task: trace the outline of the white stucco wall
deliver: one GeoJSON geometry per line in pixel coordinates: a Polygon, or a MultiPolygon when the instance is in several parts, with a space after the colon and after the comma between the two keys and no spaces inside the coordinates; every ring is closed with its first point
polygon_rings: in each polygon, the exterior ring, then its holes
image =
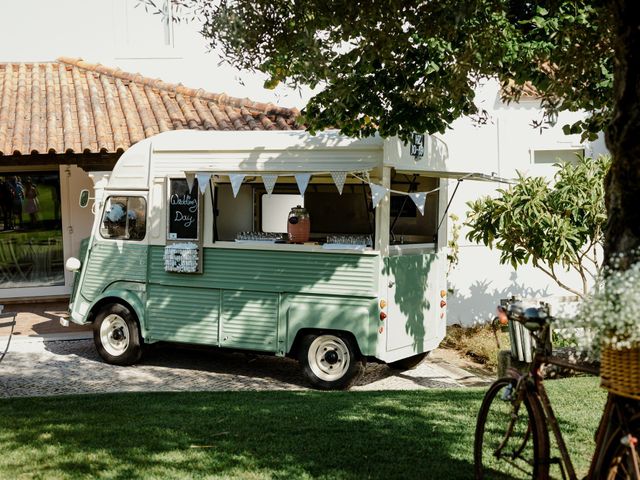
{"type": "MultiPolygon", "coordinates": [[[[443,138],[448,146],[451,165],[457,165],[451,170],[493,172],[502,178],[515,178],[518,171],[530,175],[537,175],[552,178],[555,168],[548,164],[532,164],[532,151],[538,149],[562,150],[569,148],[584,147],[586,155],[595,156],[607,152],[602,139],[582,145],[578,136],[565,136],[562,131],[562,125],[572,122],[581,117],[581,113],[567,113],[560,115],[556,127],[542,130],[533,127],[531,122],[540,118],[541,112],[538,101],[527,100],[518,105],[506,105],[500,101],[498,82],[488,81],[478,92],[477,104],[489,112],[490,122],[486,125],[478,126],[468,119],[461,119],[455,122],[452,129],[443,138]]],[[[459,248],[459,265],[450,272],[448,280],[449,290],[454,292],[448,296],[448,322],[468,325],[492,318],[500,299],[514,295],[528,297],[566,297],[572,294],[558,286],[547,275],[532,267],[521,267],[515,270],[510,266],[499,264],[499,252],[470,242],[466,240],[467,229],[463,227],[460,233],[459,248]]],[[[464,222],[468,209],[466,202],[484,195],[497,195],[496,190],[507,185],[490,182],[463,181],[449,211],[458,216],[460,225],[464,222]]],[[[578,287],[578,280],[573,274],[563,274],[563,280],[578,287]]],[[[450,193],[456,185],[451,184],[450,193]]],[[[452,228],[449,222],[448,235],[452,228]]]]}

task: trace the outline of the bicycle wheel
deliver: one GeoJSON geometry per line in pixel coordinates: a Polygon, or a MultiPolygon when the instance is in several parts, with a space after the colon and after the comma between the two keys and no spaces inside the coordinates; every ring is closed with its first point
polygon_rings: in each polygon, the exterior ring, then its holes
{"type": "Polygon", "coordinates": [[[640,454],[639,444],[633,445],[629,443],[629,433],[638,440],[640,437],[640,418],[636,417],[629,422],[628,427],[623,429],[617,428],[611,435],[606,443],[605,452],[602,458],[600,473],[592,477],[610,480],[627,479],[638,479],[635,473],[635,466],[634,462],[638,462],[640,454]]]}
{"type": "Polygon", "coordinates": [[[523,401],[517,401],[516,379],[502,378],[493,383],[485,395],[478,415],[474,445],[475,479],[480,480],[487,478],[506,478],[539,479],[548,478],[549,468],[549,437],[547,428],[543,421],[543,414],[538,400],[526,394],[523,401]]]}

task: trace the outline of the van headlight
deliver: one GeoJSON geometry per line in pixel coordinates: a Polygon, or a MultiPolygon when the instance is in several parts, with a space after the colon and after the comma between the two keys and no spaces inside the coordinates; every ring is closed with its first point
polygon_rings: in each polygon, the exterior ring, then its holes
{"type": "Polygon", "coordinates": [[[80,260],[74,257],[71,257],[66,260],[65,267],[67,271],[74,272],[79,271],[81,267],[81,263],[80,260]]]}

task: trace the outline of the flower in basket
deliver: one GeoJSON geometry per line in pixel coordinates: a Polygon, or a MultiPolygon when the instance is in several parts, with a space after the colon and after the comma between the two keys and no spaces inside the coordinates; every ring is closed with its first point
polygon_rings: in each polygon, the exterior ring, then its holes
{"type": "Polygon", "coordinates": [[[597,284],[592,294],[586,298],[579,309],[576,317],[569,322],[570,326],[583,328],[585,333],[584,337],[589,343],[585,346],[597,355],[604,349],[610,348],[616,350],[635,348],[640,346],[640,262],[633,265],[627,270],[622,271],[613,269],[608,269],[597,284]]]}

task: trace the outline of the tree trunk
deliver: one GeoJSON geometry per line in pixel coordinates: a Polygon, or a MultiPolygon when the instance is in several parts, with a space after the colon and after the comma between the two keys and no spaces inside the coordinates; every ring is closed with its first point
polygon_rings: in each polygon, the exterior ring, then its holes
{"type": "Polygon", "coordinates": [[[612,121],[606,132],[605,139],[613,158],[611,169],[606,180],[606,199],[609,222],[606,232],[604,254],[605,264],[616,269],[627,269],[631,264],[640,259],[640,60],[640,11],[636,0],[615,0],[610,3],[615,28],[614,50],[614,109],[612,121]],[[614,261],[621,255],[620,262],[614,261]]]}

